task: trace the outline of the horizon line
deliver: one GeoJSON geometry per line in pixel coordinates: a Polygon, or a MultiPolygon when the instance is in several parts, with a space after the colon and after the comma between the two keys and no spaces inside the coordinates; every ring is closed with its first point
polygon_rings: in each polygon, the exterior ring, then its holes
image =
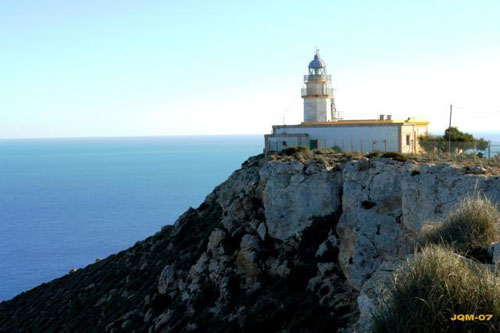
{"type": "Polygon", "coordinates": [[[254,133],[248,134],[185,134],[163,135],[127,135],[105,136],[73,136],[35,137],[0,137],[0,140],[40,140],[45,139],[49,140],[54,139],[54,140],[61,139],[108,139],[131,138],[145,138],[176,137],[189,137],[214,136],[257,136],[264,135],[264,133],[254,133]]]}

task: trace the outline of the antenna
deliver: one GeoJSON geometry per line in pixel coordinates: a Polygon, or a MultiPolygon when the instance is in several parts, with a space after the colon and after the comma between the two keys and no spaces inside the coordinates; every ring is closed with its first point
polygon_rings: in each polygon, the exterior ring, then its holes
{"type": "Polygon", "coordinates": [[[450,111],[449,124],[448,133],[449,141],[448,139],[449,143],[449,153],[451,153],[451,128],[452,114],[452,110],[453,106],[451,105],[450,105],[450,111]]]}

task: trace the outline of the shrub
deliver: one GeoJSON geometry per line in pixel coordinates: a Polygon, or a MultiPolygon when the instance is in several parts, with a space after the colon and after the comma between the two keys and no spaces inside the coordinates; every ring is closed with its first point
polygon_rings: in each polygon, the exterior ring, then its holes
{"type": "Polygon", "coordinates": [[[297,159],[299,161],[303,163],[307,161],[312,159],[314,156],[313,152],[311,150],[307,149],[296,153],[295,156],[297,159]]]}
{"type": "Polygon", "coordinates": [[[371,152],[365,155],[365,157],[370,158],[377,158],[381,156],[381,154],[382,153],[378,152],[374,151],[376,152],[371,152]]]}
{"type": "Polygon", "coordinates": [[[395,160],[397,161],[404,162],[408,160],[408,157],[398,152],[386,152],[382,154],[382,157],[386,158],[390,158],[395,160]]]}
{"type": "Polygon", "coordinates": [[[343,155],[342,156],[346,158],[347,160],[351,160],[354,156],[355,155],[351,152],[345,152],[341,154],[343,155]]]}
{"type": "Polygon", "coordinates": [[[288,156],[291,156],[297,153],[298,153],[310,150],[306,147],[302,146],[298,146],[296,147],[290,147],[283,150],[283,153],[288,156]]]}
{"type": "Polygon", "coordinates": [[[450,246],[457,251],[464,254],[478,249],[500,239],[500,214],[497,207],[487,198],[471,198],[464,198],[458,205],[456,210],[450,213],[447,217],[444,222],[432,225],[425,225],[422,231],[420,243],[441,243],[450,246]]]}
{"type": "Polygon", "coordinates": [[[390,298],[372,314],[376,332],[482,332],[495,331],[500,319],[500,294],[498,290],[500,279],[483,267],[454,253],[449,249],[435,245],[431,245],[424,248],[421,253],[415,255],[415,259],[408,262],[408,267],[401,269],[395,273],[390,298]],[[451,321],[454,314],[472,314],[476,315],[487,314],[493,315],[491,321],[451,321]]]}
{"type": "Polygon", "coordinates": [[[435,135],[423,135],[418,138],[420,146],[423,147],[426,152],[434,152],[435,150],[439,152],[445,152],[449,150],[449,140],[451,140],[451,151],[473,149],[484,150],[488,148],[489,142],[482,138],[476,138],[471,134],[464,132],[462,132],[455,127],[451,127],[446,129],[443,136],[435,135]]]}
{"type": "Polygon", "coordinates": [[[340,146],[336,145],[330,148],[336,153],[340,153],[343,152],[342,148],[340,146]]]}
{"type": "Polygon", "coordinates": [[[303,146],[299,146],[295,147],[290,147],[283,150],[282,153],[286,156],[290,156],[299,161],[303,163],[309,160],[312,160],[315,154],[319,155],[319,150],[312,151],[308,148],[303,146]]]}

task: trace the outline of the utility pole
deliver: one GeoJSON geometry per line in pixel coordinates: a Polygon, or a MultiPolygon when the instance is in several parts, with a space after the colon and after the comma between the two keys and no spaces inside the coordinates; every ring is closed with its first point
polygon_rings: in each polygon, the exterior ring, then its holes
{"type": "Polygon", "coordinates": [[[452,113],[452,105],[450,105],[450,109],[449,126],[448,130],[449,144],[449,152],[451,155],[451,129],[452,113]]]}

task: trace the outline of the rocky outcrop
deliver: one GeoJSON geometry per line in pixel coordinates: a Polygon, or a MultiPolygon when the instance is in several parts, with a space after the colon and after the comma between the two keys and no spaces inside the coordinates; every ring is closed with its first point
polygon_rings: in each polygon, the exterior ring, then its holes
{"type": "Polygon", "coordinates": [[[302,231],[311,224],[312,218],[316,216],[324,216],[332,213],[340,209],[341,203],[340,193],[342,188],[341,172],[334,172],[329,164],[303,164],[294,160],[289,162],[274,161],[266,164],[259,172],[265,218],[269,235],[274,238],[285,241],[293,237],[299,236],[302,231]]]}
{"type": "Polygon", "coordinates": [[[383,262],[365,283],[364,283],[357,299],[358,307],[360,313],[358,321],[354,327],[357,331],[365,333],[372,332],[373,330],[373,325],[371,317],[379,306],[386,306],[390,296],[390,292],[393,281],[393,275],[398,269],[402,269],[407,263],[398,258],[394,258],[383,262]]]}
{"type": "MultiPolygon", "coordinates": [[[[435,165],[412,162],[403,163],[385,158],[348,160],[341,155],[330,155],[302,163],[291,157],[274,158],[259,156],[251,158],[213,191],[197,209],[189,209],[171,226],[164,227],[160,232],[124,251],[20,295],[12,300],[0,304],[0,332],[17,330],[76,331],[92,328],[97,331],[173,332],[182,331],[322,331],[361,332],[370,331],[370,313],[384,297],[392,272],[413,249],[413,239],[425,223],[438,221],[462,197],[479,190],[496,202],[500,202],[500,180],[498,176],[446,164],[435,165]]],[[[498,246],[492,244],[490,253],[498,259],[498,246]]]]}
{"type": "Polygon", "coordinates": [[[363,158],[359,161],[345,164],[343,171],[343,197],[342,206],[343,214],[337,228],[341,241],[339,260],[350,284],[360,291],[363,284],[376,270],[382,262],[393,257],[403,257],[412,251],[412,240],[421,229],[424,223],[433,223],[443,218],[461,198],[478,193],[488,196],[493,202],[500,202],[500,178],[496,176],[475,175],[467,173],[467,168],[443,164],[435,165],[411,163],[403,163],[382,159],[371,161],[363,158]]]}

